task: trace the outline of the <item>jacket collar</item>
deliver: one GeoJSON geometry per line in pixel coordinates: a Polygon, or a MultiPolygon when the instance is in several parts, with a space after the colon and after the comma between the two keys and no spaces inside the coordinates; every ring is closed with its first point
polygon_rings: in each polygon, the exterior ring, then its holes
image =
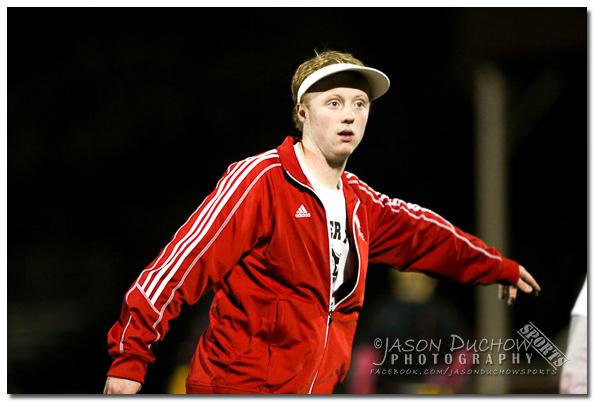
{"type": "Polygon", "coordinates": [[[284,141],[277,149],[283,169],[292,177],[303,185],[308,187],[312,187],[301,168],[300,164],[295,153],[294,145],[302,140],[300,138],[288,136],[284,141]]]}
{"type": "MultiPolygon", "coordinates": [[[[284,141],[277,149],[282,166],[286,173],[301,184],[310,188],[312,188],[312,186],[305,175],[295,153],[294,145],[302,139],[296,137],[288,136],[284,141]]],[[[356,202],[359,198],[354,191],[348,182],[347,173],[343,172],[341,178],[346,198],[347,205],[356,202]]]]}

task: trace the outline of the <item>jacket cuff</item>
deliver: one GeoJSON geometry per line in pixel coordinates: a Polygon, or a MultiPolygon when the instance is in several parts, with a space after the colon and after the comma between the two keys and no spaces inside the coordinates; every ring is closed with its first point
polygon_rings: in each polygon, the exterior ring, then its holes
{"type": "Polygon", "coordinates": [[[501,269],[501,277],[499,282],[509,285],[516,285],[520,277],[520,271],[519,264],[515,261],[503,258],[501,269]]]}
{"type": "Polygon", "coordinates": [[[144,377],[147,370],[147,362],[139,356],[131,354],[122,354],[117,356],[113,362],[107,375],[113,377],[122,378],[139,382],[144,384],[144,377]]]}

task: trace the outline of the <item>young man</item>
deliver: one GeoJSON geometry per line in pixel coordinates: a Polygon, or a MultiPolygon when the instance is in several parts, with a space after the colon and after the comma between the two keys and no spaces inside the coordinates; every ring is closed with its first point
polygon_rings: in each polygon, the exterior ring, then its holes
{"type": "Polygon", "coordinates": [[[499,296],[514,301],[518,288],[527,293],[540,291],[539,285],[522,267],[430,211],[378,193],[345,169],[348,158],[363,138],[371,102],[388,91],[389,79],[380,71],[366,67],[350,54],[328,51],[302,64],[293,76],[292,89],[295,105],[294,121],[302,133],[301,139],[289,137],[278,148],[231,165],[217,186],[127,292],[120,319],[108,333],[109,352],[113,359],[104,393],[134,393],[140,389],[148,363],[155,361],[151,348],[165,336],[169,321],[177,316],[183,303],[193,304],[211,287],[216,292],[210,312],[210,325],[199,341],[186,384],[188,393],[331,393],[347,374],[358,315],[362,307],[368,262],[385,264],[402,271],[418,271],[436,277],[474,284],[504,283],[499,296]]]}

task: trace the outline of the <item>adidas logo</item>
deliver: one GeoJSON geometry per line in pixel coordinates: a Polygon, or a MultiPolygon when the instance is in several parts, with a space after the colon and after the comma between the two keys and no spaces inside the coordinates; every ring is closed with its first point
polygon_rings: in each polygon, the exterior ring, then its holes
{"type": "Polygon", "coordinates": [[[298,218],[310,217],[310,213],[306,210],[303,204],[298,208],[298,209],[295,214],[295,217],[298,218]]]}

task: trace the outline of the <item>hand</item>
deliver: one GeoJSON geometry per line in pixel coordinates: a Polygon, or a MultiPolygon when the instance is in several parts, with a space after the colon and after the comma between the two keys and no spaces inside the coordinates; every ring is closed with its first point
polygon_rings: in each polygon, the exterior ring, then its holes
{"type": "Polygon", "coordinates": [[[108,376],[104,389],[103,394],[135,394],[139,392],[141,388],[142,384],[136,381],[126,379],[108,376]]]}
{"type": "Polygon", "coordinates": [[[516,285],[499,285],[499,291],[498,295],[499,299],[503,300],[507,300],[507,304],[511,306],[513,305],[516,299],[518,289],[526,293],[533,294],[535,297],[538,296],[541,289],[540,287],[533,277],[528,273],[524,267],[519,265],[520,274],[519,279],[516,285]]]}

